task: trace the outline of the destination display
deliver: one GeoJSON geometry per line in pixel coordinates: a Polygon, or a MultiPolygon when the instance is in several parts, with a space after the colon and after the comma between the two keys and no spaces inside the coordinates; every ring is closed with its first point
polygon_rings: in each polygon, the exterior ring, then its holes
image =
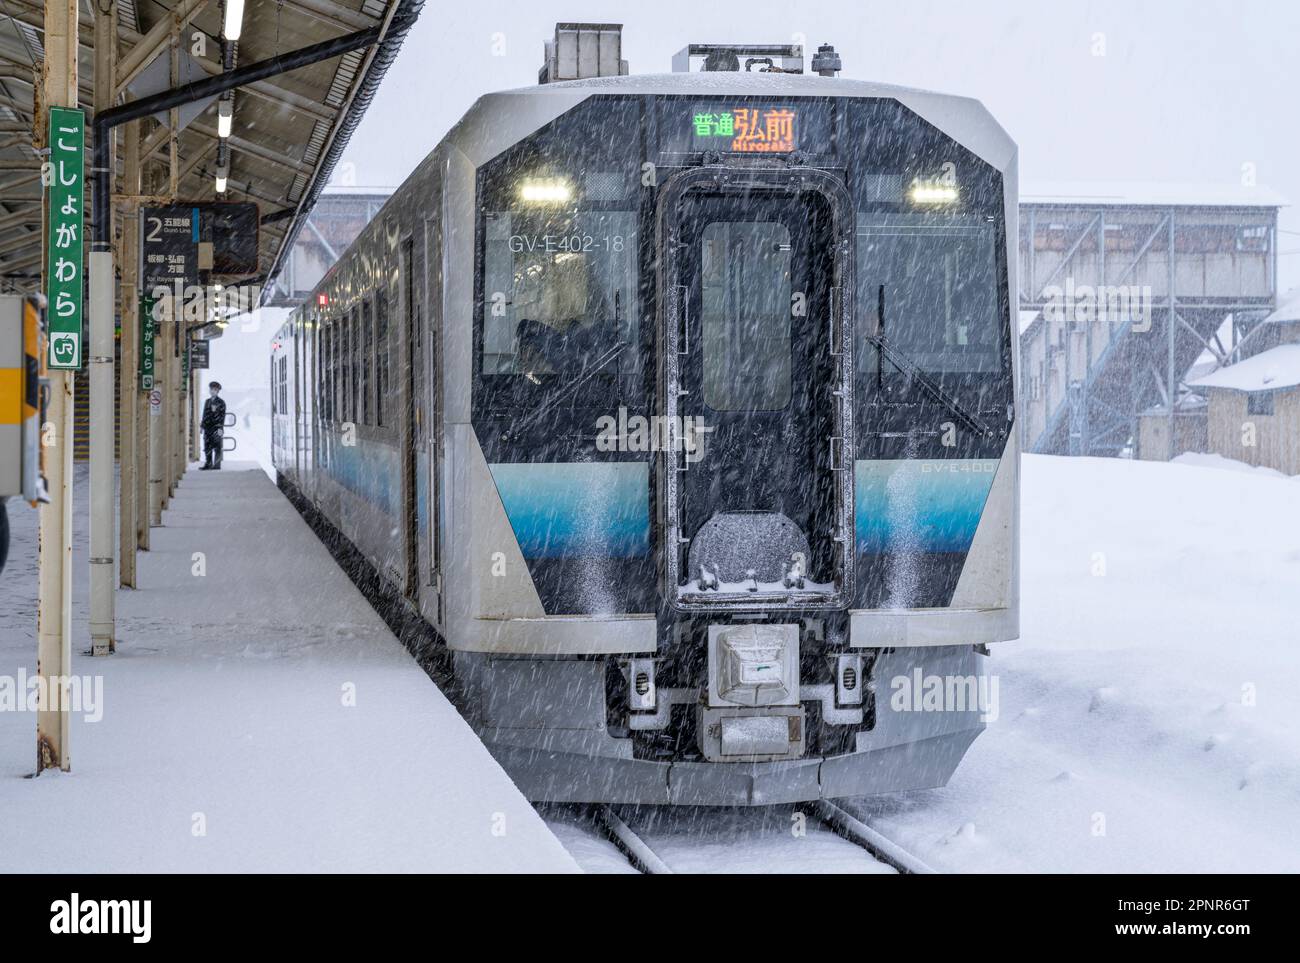
{"type": "Polygon", "coordinates": [[[689,116],[693,149],[745,153],[782,153],[794,151],[799,145],[799,114],[797,108],[785,106],[725,107],[696,107],[689,116]]]}

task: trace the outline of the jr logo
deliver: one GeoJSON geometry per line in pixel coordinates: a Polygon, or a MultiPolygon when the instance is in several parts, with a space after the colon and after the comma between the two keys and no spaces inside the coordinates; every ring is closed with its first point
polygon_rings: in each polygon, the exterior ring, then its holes
{"type": "Polygon", "coordinates": [[[78,363],[79,351],[79,335],[74,333],[57,333],[52,336],[51,345],[52,356],[55,363],[61,366],[74,366],[78,363]]]}

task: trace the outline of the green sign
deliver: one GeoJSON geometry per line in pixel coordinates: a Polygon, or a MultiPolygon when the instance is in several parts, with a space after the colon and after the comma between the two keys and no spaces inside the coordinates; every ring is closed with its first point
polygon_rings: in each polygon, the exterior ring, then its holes
{"type": "Polygon", "coordinates": [[[734,116],[730,111],[718,113],[695,113],[693,117],[693,124],[694,132],[697,137],[735,137],[734,116]]]}
{"type": "Polygon", "coordinates": [[[49,346],[48,367],[52,369],[80,369],[82,357],[81,347],[84,285],[83,264],[85,115],[81,110],[53,107],[49,111],[49,159],[45,181],[48,193],[47,283],[49,346]]]}
{"type": "Polygon", "coordinates": [[[155,356],[155,335],[156,331],[155,308],[157,302],[150,295],[141,293],[139,311],[140,326],[139,381],[141,391],[151,391],[154,386],[155,356]]]}

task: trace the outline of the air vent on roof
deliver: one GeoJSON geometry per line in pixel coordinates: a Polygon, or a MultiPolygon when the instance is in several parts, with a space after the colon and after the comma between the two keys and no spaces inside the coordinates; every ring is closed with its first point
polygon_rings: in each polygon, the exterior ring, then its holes
{"type": "Polygon", "coordinates": [[[569,23],[556,23],[554,39],[544,43],[544,65],[539,71],[539,84],[596,77],[627,75],[628,63],[621,59],[621,24],[569,23]]]}
{"type": "Polygon", "coordinates": [[[785,73],[804,73],[803,45],[793,44],[691,44],[674,55],[672,62],[673,72],[690,72],[693,68],[704,71],[749,71],[785,73]]]}

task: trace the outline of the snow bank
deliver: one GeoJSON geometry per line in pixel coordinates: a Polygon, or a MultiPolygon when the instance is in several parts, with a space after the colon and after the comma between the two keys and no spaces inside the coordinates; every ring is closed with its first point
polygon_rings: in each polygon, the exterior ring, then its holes
{"type": "Polygon", "coordinates": [[[878,827],[939,869],[971,871],[1139,872],[1300,872],[1300,638],[1296,630],[1300,588],[1300,524],[1294,481],[1261,473],[1211,470],[1192,464],[1025,455],[1022,536],[1022,640],[994,646],[988,669],[1000,676],[1001,710],[945,789],[855,802],[878,827]]]}
{"type": "Polygon", "coordinates": [[[1300,480],[1300,476],[1289,476],[1277,470],[1263,466],[1254,466],[1244,462],[1227,458],[1219,454],[1187,452],[1174,458],[1174,463],[1188,466],[1240,472],[1268,478],[1300,480]]]}

